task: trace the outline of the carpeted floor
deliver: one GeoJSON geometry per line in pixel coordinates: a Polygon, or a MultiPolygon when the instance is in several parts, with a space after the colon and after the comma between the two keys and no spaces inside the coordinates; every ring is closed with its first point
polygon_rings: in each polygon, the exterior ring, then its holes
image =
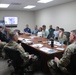
{"type": "MultiPolygon", "coordinates": [[[[11,75],[9,74],[13,71],[13,67],[11,66],[12,67],[8,67],[7,61],[3,59],[0,58],[0,75],[11,75]]],[[[33,75],[49,75],[51,74],[46,74],[40,71],[35,72],[33,75]]]]}

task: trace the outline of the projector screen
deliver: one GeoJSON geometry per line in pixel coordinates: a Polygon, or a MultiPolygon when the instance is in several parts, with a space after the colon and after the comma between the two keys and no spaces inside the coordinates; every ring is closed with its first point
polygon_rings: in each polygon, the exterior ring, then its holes
{"type": "Polygon", "coordinates": [[[7,26],[14,26],[18,25],[18,17],[4,17],[4,24],[7,26]]]}

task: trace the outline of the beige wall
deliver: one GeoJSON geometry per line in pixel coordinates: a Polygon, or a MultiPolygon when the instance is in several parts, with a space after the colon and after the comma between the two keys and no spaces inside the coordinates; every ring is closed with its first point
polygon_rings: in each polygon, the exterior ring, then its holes
{"type": "Polygon", "coordinates": [[[18,30],[19,28],[22,32],[25,27],[27,23],[28,25],[29,23],[29,27],[33,28],[34,24],[35,26],[34,17],[34,13],[33,12],[21,11],[0,11],[0,20],[3,20],[4,16],[5,17],[11,16],[18,17],[18,21],[19,19],[17,28],[15,28],[12,29],[17,29],[18,27],[18,30]]]}
{"type": "Polygon", "coordinates": [[[56,26],[62,27],[67,31],[69,31],[73,29],[76,29],[76,1],[74,2],[72,2],[60,5],[52,7],[38,11],[35,12],[35,23],[40,26],[44,24],[47,25],[47,29],[51,23],[55,29],[56,26]]]}
{"type": "Polygon", "coordinates": [[[35,11],[36,12],[24,11],[0,11],[0,20],[1,20],[6,16],[14,16],[18,17],[19,21],[18,26],[17,28],[21,30],[22,32],[23,30],[24,29],[26,24],[29,24],[29,26],[32,30],[34,28],[34,24],[35,26],[36,24],[40,26],[44,25],[43,24],[47,25],[47,29],[51,23],[55,29],[56,26],[62,27],[67,31],[69,31],[73,29],[76,29],[76,1],[74,2],[72,2],[64,4],[51,7],[41,10],[35,11]]]}

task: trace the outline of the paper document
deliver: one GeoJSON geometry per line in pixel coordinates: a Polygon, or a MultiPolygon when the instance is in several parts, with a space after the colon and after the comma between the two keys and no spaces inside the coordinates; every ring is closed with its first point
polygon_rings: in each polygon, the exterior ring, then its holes
{"type": "Polygon", "coordinates": [[[51,53],[55,53],[56,51],[57,50],[53,50],[51,49],[46,47],[42,47],[41,49],[40,47],[40,50],[51,54],[51,53]]]}
{"type": "Polygon", "coordinates": [[[60,42],[54,41],[54,45],[61,46],[60,42]]]}
{"type": "Polygon", "coordinates": [[[33,39],[37,37],[38,36],[30,36],[31,39],[33,39]]]}
{"type": "Polygon", "coordinates": [[[26,41],[31,41],[31,39],[22,39],[26,41]]]}
{"type": "Polygon", "coordinates": [[[22,42],[25,43],[32,43],[31,39],[23,39],[22,42]]]}
{"type": "Polygon", "coordinates": [[[64,50],[64,48],[55,48],[58,50],[64,50]]]}
{"type": "Polygon", "coordinates": [[[51,41],[48,41],[49,46],[51,43],[51,41]]]}
{"type": "Polygon", "coordinates": [[[42,32],[38,32],[37,35],[38,37],[42,36],[42,32]]]}
{"type": "Polygon", "coordinates": [[[25,38],[20,37],[17,39],[21,41],[25,38]]]}
{"type": "Polygon", "coordinates": [[[30,46],[37,47],[42,47],[44,45],[42,44],[34,44],[30,46]]]}
{"type": "MultiPolygon", "coordinates": [[[[63,45],[59,43],[61,42],[54,41],[54,45],[60,46],[63,45]]],[[[49,46],[51,43],[51,41],[48,41],[49,46]]]]}

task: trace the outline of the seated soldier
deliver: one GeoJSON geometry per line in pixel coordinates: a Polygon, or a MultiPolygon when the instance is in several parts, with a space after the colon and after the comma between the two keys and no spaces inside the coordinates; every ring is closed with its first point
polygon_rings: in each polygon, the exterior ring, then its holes
{"type": "Polygon", "coordinates": [[[3,48],[6,44],[6,42],[2,42],[0,39],[0,57],[3,57],[2,53],[3,51],[2,50],[3,48]]]}
{"type": "Polygon", "coordinates": [[[9,33],[10,40],[9,43],[6,44],[5,47],[12,48],[18,50],[20,52],[21,56],[24,60],[25,64],[27,63],[32,64],[37,58],[38,57],[33,54],[30,55],[27,51],[26,53],[25,51],[21,45],[22,44],[19,44],[17,43],[18,39],[18,33],[13,31],[9,33]]]}
{"type": "Polygon", "coordinates": [[[65,72],[66,70],[68,74],[69,73],[67,69],[68,64],[69,66],[71,55],[74,55],[72,54],[76,53],[76,28],[74,31],[73,29],[70,33],[70,41],[73,43],[71,44],[66,48],[62,57],[60,60],[56,57],[50,61],[49,60],[48,65],[50,69],[52,75],[62,75],[56,70],[59,69],[65,72]]]}
{"type": "Polygon", "coordinates": [[[60,28],[59,31],[58,41],[62,44],[62,43],[67,44],[67,38],[65,34],[64,33],[64,29],[62,28],[60,28]]]}

